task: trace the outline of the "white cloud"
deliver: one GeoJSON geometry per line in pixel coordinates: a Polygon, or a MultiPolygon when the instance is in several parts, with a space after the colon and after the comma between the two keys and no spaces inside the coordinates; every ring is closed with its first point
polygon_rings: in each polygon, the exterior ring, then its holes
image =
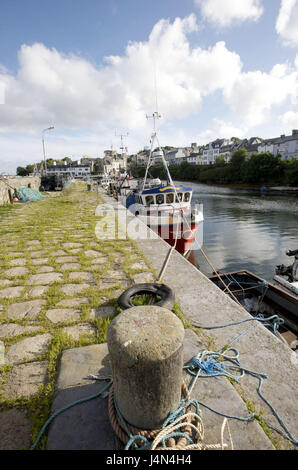
{"type": "Polygon", "coordinates": [[[293,99],[297,94],[298,78],[298,74],[297,70],[291,69],[285,64],[278,64],[274,66],[269,74],[258,71],[249,72],[240,74],[232,87],[224,92],[226,101],[236,116],[249,127],[259,125],[265,122],[269,114],[275,106],[283,105],[289,97],[293,99]]]}
{"type": "Polygon", "coordinates": [[[195,0],[195,4],[201,9],[201,14],[205,20],[220,28],[230,27],[245,21],[257,21],[262,15],[264,10],[262,5],[261,0],[195,0]]]}
{"type": "Polygon", "coordinates": [[[248,129],[244,126],[245,127],[239,127],[228,121],[224,121],[221,119],[214,118],[212,121],[212,128],[204,131],[199,134],[199,143],[205,144],[218,138],[225,138],[230,139],[228,138],[235,137],[242,138],[246,137],[248,129]]]}
{"type": "Polygon", "coordinates": [[[228,50],[224,42],[220,42],[207,49],[196,48],[191,49],[187,35],[197,30],[196,16],[193,14],[184,19],[177,18],[172,24],[166,20],[160,20],[154,27],[147,42],[130,42],[123,56],[107,56],[105,66],[99,68],[80,57],[73,55],[65,55],[54,49],[49,49],[38,43],[31,46],[23,45],[19,52],[19,70],[16,76],[0,72],[0,82],[4,82],[6,87],[6,105],[0,109],[0,131],[4,132],[12,130],[36,132],[52,123],[58,128],[62,126],[74,129],[87,128],[96,130],[100,129],[101,123],[109,122],[114,128],[120,126],[135,129],[144,128],[146,121],[146,114],[155,111],[154,63],[156,63],[158,99],[160,110],[168,119],[180,119],[200,110],[204,96],[218,89],[225,89],[234,81],[241,71],[242,65],[240,58],[237,54],[228,50]]]}
{"type": "Polygon", "coordinates": [[[285,129],[285,132],[289,132],[294,129],[298,129],[298,105],[297,105],[293,107],[293,110],[289,111],[288,111],[281,116],[281,122],[283,127],[281,128],[285,129]]]}
{"type": "Polygon", "coordinates": [[[167,20],[160,20],[153,28],[148,40],[143,42],[129,42],[122,56],[110,56],[105,59],[105,64],[99,67],[79,56],[61,53],[42,44],[24,45],[19,50],[19,68],[15,76],[0,65],[0,85],[5,88],[5,104],[0,106],[0,133],[13,136],[5,143],[1,136],[0,147],[0,167],[8,154],[12,159],[25,154],[34,162],[41,152],[40,131],[50,125],[55,125],[55,131],[48,139],[56,139],[56,145],[51,147],[51,156],[76,155],[81,151],[96,157],[115,140],[115,130],[130,131],[129,151],[133,152],[147,144],[152,124],[146,120],[146,115],[155,111],[154,62],[156,67],[159,110],[164,118],[161,123],[162,145],[188,145],[192,141],[216,137],[247,136],[255,126],[275,121],[273,113],[278,112],[285,122],[293,122],[297,111],[289,106],[298,100],[298,54],[294,64],[276,64],[269,73],[258,71],[243,72],[243,66],[240,56],[227,48],[223,40],[207,48],[192,47],[188,36],[198,30],[196,16],[193,14],[183,19],[177,18],[171,23],[167,20]],[[183,127],[183,119],[197,116],[201,113],[213,121],[206,123],[205,132],[201,126],[195,135],[183,127]],[[226,104],[226,119],[218,118],[214,99],[219,99],[219,108],[226,104]],[[78,137],[58,140],[64,132],[78,137]],[[208,98],[213,94],[212,109],[208,108],[208,98]],[[15,133],[24,134],[26,138],[14,138],[15,133]],[[9,145],[16,148],[8,152],[9,145]]]}
{"type": "Polygon", "coordinates": [[[281,0],[281,6],[278,17],[276,23],[276,30],[286,45],[294,47],[298,47],[298,0],[281,0]]]}

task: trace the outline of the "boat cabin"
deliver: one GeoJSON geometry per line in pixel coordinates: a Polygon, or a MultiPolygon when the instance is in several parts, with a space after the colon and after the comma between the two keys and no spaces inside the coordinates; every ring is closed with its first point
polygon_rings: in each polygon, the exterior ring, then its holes
{"type": "Polygon", "coordinates": [[[141,191],[133,191],[128,197],[126,203],[126,207],[130,207],[131,205],[135,205],[135,209],[140,212],[148,211],[148,209],[152,210],[163,211],[161,210],[170,211],[174,209],[178,210],[182,209],[184,210],[190,207],[192,196],[192,188],[188,187],[180,187],[166,186],[163,187],[148,189],[141,191]]]}

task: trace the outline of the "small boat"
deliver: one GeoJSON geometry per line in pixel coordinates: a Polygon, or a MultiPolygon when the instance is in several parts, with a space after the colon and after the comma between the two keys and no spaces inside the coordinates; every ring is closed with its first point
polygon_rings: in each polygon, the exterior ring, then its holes
{"type": "Polygon", "coordinates": [[[99,183],[104,189],[108,189],[110,184],[114,181],[109,175],[105,174],[100,178],[99,183]]]}
{"type": "Polygon", "coordinates": [[[287,267],[283,265],[278,265],[275,270],[276,274],[273,278],[276,284],[297,295],[298,297],[298,249],[296,250],[289,250],[286,252],[287,256],[294,256],[295,258],[293,264],[287,267]]]}
{"type": "MultiPolygon", "coordinates": [[[[145,176],[143,182],[136,188],[129,191],[122,200],[123,205],[168,243],[169,245],[174,246],[177,251],[183,255],[188,253],[194,243],[197,232],[203,220],[202,206],[191,207],[192,195],[192,188],[182,186],[176,187],[173,182],[165,159],[163,150],[160,148],[153,151],[154,141],[157,139],[154,121],[154,131],[151,138],[151,148],[148,160],[145,176]],[[167,180],[164,185],[159,179],[149,179],[148,176],[150,167],[156,158],[162,162],[165,169],[167,180]]],[[[158,113],[153,113],[153,119],[158,118],[158,113]]]]}
{"type": "Polygon", "coordinates": [[[283,324],[279,326],[278,334],[288,345],[294,349],[298,343],[298,295],[279,286],[271,283],[263,279],[248,271],[245,270],[227,273],[219,273],[219,275],[212,275],[209,279],[218,287],[233,298],[233,295],[249,313],[254,316],[261,314],[268,318],[273,315],[277,315],[283,320],[283,324]]]}

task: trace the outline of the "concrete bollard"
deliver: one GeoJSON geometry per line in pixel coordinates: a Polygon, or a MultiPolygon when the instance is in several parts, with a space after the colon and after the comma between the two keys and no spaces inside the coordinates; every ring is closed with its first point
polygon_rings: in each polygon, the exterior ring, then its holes
{"type": "Polygon", "coordinates": [[[135,307],[125,310],[112,321],[108,329],[107,340],[110,355],[113,377],[114,394],[120,412],[128,423],[138,428],[146,430],[159,429],[170,412],[177,408],[181,398],[184,328],[182,322],[171,312],[164,308],[150,305],[135,307]]]}

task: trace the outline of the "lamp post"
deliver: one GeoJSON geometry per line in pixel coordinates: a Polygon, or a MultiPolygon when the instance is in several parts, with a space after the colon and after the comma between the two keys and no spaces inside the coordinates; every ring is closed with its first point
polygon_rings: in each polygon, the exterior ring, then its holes
{"type": "Polygon", "coordinates": [[[44,134],[46,131],[53,130],[54,128],[54,126],[50,126],[50,127],[43,130],[42,133],[42,139],[43,149],[44,159],[44,163],[45,175],[47,174],[46,159],[45,149],[44,134]]]}

